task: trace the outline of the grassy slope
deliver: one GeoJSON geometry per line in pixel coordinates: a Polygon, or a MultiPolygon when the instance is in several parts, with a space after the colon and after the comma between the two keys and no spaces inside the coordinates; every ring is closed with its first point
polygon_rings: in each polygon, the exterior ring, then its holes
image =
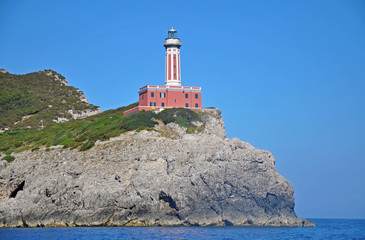
{"type": "Polygon", "coordinates": [[[25,129],[14,131],[8,131],[0,134],[0,151],[6,154],[5,160],[12,161],[11,152],[18,152],[30,149],[37,149],[42,146],[49,147],[51,146],[62,145],[66,148],[77,148],[80,150],[86,150],[92,147],[97,140],[107,140],[111,137],[119,136],[121,134],[128,131],[134,130],[138,131],[144,129],[152,130],[157,122],[153,119],[160,119],[165,123],[176,122],[181,126],[186,127],[188,132],[193,132],[193,130],[202,130],[202,127],[197,128],[192,122],[201,121],[199,114],[188,109],[177,108],[165,110],[157,114],[150,111],[143,111],[136,114],[124,117],[123,112],[138,105],[135,103],[128,106],[119,108],[115,110],[110,110],[84,119],[76,120],[72,120],[68,122],[59,124],[54,123],[40,130],[25,129]]]}
{"type": "Polygon", "coordinates": [[[67,111],[71,109],[78,111],[88,109],[96,110],[97,106],[85,103],[80,100],[82,93],[73,87],[63,85],[59,80],[55,80],[56,74],[60,80],[66,80],[63,76],[51,70],[36,72],[23,75],[19,75],[0,72],[0,129],[8,128],[13,130],[17,130],[26,128],[39,129],[42,125],[46,126],[52,123],[52,120],[58,117],[64,117],[70,119],[71,115],[67,111]],[[22,117],[29,115],[33,115],[23,121],[22,117]]]}

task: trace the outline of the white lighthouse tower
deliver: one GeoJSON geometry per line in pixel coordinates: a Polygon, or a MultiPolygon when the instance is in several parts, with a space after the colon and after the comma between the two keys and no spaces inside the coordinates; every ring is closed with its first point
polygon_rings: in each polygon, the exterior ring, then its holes
{"type": "Polygon", "coordinates": [[[168,86],[181,86],[181,80],[180,59],[180,48],[182,44],[177,36],[177,31],[172,27],[168,32],[168,36],[163,44],[166,49],[165,71],[165,85],[168,86]]]}

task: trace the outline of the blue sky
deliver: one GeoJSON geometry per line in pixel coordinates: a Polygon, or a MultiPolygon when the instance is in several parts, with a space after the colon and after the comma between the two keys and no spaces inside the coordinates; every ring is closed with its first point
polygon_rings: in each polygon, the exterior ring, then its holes
{"type": "Polygon", "coordinates": [[[303,217],[348,218],[365,218],[365,1],[345,0],[293,1],[71,1],[0,1],[0,67],[16,74],[22,74],[45,69],[53,69],[66,77],[70,84],[83,90],[90,102],[105,110],[126,105],[138,100],[138,88],[147,84],[164,84],[164,49],[162,45],[169,26],[175,26],[183,44],[181,50],[182,85],[202,87],[203,107],[215,106],[223,111],[228,138],[237,137],[250,143],[255,147],[271,151],[274,155],[278,171],[293,184],[295,191],[297,216],[303,217]]]}

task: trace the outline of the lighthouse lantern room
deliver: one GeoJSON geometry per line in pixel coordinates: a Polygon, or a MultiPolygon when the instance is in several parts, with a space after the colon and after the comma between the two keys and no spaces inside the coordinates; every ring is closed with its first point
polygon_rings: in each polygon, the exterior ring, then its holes
{"type": "Polygon", "coordinates": [[[163,44],[165,48],[165,86],[151,85],[145,86],[139,89],[139,106],[124,112],[124,116],[143,110],[147,111],[152,110],[156,111],[168,108],[178,108],[201,109],[201,87],[189,87],[181,86],[180,50],[182,44],[177,35],[177,31],[172,27],[168,32],[167,37],[163,44]]]}

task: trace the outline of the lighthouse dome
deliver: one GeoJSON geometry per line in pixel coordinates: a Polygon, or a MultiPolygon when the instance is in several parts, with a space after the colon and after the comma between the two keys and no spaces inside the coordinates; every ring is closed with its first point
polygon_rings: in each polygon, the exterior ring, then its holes
{"type": "Polygon", "coordinates": [[[177,35],[177,31],[172,27],[171,28],[168,32],[168,37],[166,38],[171,39],[178,39],[177,35]]]}

